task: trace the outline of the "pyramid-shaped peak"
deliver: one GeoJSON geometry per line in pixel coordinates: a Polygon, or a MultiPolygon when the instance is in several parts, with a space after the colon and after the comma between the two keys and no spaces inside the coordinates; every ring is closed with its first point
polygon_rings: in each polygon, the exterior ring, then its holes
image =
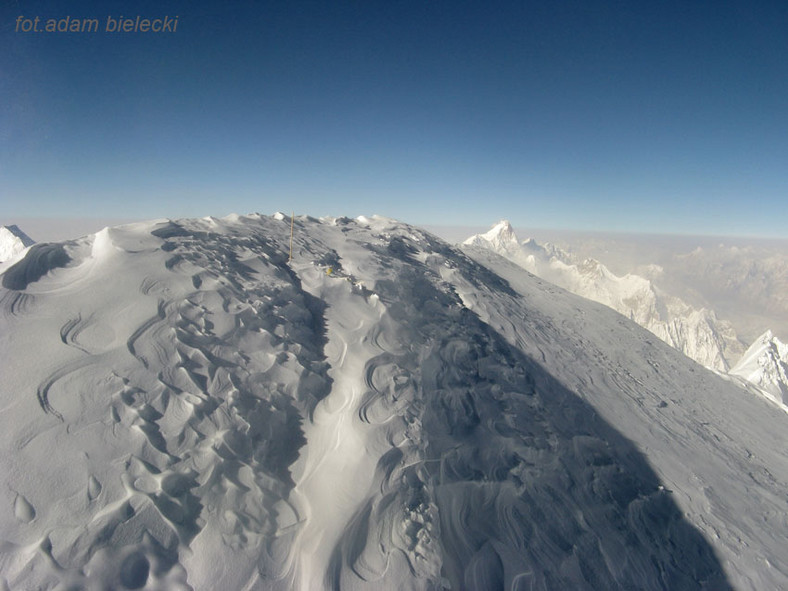
{"type": "Polygon", "coordinates": [[[13,225],[7,225],[0,227],[0,234],[9,237],[14,237],[19,239],[25,247],[31,245],[35,243],[31,238],[16,225],[12,224],[13,225]]]}
{"type": "Polygon", "coordinates": [[[514,231],[509,221],[504,219],[495,224],[492,228],[487,234],[492,234],[501,236],[508,235],[514,235],[514,231]]]}
{"type": "Polygon", "coordinates": [[[501,220],[485,233],[473,235],[463,243],[470,245],[476,245],[495,249],[493,250],[505,249],[503,250],[519,249],[519,245],[518,240],[510,223],[508,220],[501,220]]]}
{"type": "Polygon", "coordinates": [[[492,243],[500,245],[511,244],[516,245],[519,243],[513,228],[508,220],[502,220],[496,224],[487,232],[481,235],[482,237],[492,243]]]}
{"type": "Polygon", "coordinates": [[[10,225],[6,226],[0,226],[0,263],[10,259],[23,251],[28,247],[36,243],[16,225],[10,225]]]}

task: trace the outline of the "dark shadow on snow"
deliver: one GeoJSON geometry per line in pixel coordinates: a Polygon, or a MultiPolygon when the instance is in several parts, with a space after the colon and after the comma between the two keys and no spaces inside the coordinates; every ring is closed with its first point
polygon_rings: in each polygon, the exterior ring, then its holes
{"type": "MultiPolygon", "coordinates": [[[[386,454],[378,466],[379,489],[348,527],[334,554],[326,582],[329,587],[387,583],[384,573],[399,548],[408,547],[411,572],[418,573],[419,541],[434,535],[443,561],[442,574],[454,589],[583,589],[726,590],[731,588],[712,547],[695,527],[687,521],[637,446],[596,414],[593,408],[461,304],[458,296],[425,266],[415,262],[412,247],[398,242],[393,249],[375,248],[393,273],[374,287],[400,331],[398,338],[407,345],[404,352],[382,354],[368,366],[370,390],[364,403],[365,409],[381,405],[398,411],[406,424],[421,424],[421,462],[414,464],[386,454]],[[377,386],[373,376],[377,365],[397,365],[397,371],[412,387],[393,392],[393,387],[377,386]],[[418,519],[403,522],[403,515],[417,515],[418,519]],[[424,507],[437,507],[437,516],[424,507]],[[402,395],[411,398],[403,408],[402,395]]],[[[465,276],[478,276],[479,266],[465,257],[461,259],[446,253],[465,276]]]]}
{"type": "Polygon", "coordinates": [[[26,289],[28,285],[37,281],[51,271],[57,268],[65,267],[71,260],[62,243],[43,243],[33,245],[22,259],[5,271],[2,278],[2,286],[7,289],[22,291],[26,289]]]}

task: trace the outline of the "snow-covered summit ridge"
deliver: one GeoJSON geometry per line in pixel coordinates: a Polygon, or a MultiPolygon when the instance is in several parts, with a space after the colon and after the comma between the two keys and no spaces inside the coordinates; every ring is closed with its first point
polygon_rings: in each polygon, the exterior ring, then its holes
{"type": "Polygon", "coordinates": [[[36,243],[16,225],[9,225],[7,226],[0,226],[0,263],[9,260],[23,251],[28,247],[36,243]]]}
{"type": "Polygon", "coordinates": [[[381,217],[329,218],[248,216],[171,221],[162,220],[106,229],[92,236],[31,250],[0,277],[0,409],[1,588],[222,589],[675,589],[788,588],[788,567],[784,552],[788,458],[774,441],[784,436],[786,423],[764,403],[690,361],[621,315],[522,272],[521,268],[486,249],[454,247],[417,228],[381,217]]]}
{"type": "Polygon", "coordinates": [[[508,223],[501,222],[488,232],[470,237],[463,244],[482,246],[507,258],[536,275],[574,293],[611,307],[646,328],[702,365],[726,372],[744,350],[731,325],[717,317],[713,310],[694,308],[682,300],[660,290],[648,279],[636,274],[616,275],[598,260],[590,258],[578,260],[571,254],[551,244],[541,245],[531,238],[518,244],[513,230],[508,223]]]}

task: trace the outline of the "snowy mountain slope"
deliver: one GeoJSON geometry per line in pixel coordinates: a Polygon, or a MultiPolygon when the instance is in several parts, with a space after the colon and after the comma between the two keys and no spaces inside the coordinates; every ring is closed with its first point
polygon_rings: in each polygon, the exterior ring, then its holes
{"type": "Polygon", "coordinates": [[[605,308],[594,307],[552,285],[524,275],[521,267],[486,249],[466,245],[465,252],[506,280],[529,305],[525,315],[513,301],[493,311],[481,298],[462,297],[466,304],[533,359],[540,359],[544,368],[594,407],[596,412],[642,449],[685,516],[711,540],[736,589],[780,589],[786,587],[788,559],[780,548],[786,503],[784,492],[786,461],[785,415],[761,398],[750,395],[724,376],[712,375],[643,330],[605,308]]]}
{"type": "Polygon", "coordinates": [[[745,350],[730,324],[717,318],[713,310],[693,308],[678,298],[669,295],[656,288],[650,280],[635,274],[616,276],[606,266],[593,258],[575,262],[569,254],[549,244],[543,246],[530,239],[520,244],[509,222],[503,220],[486,233],[470,237],[464,244],[485,247],[515,262],[530,272],[574,293],[606,305],[625,315],[704,366],[726,372],[745,350]]]}
{"type": "Polygon", "coordinates": [[[783,554],[788,460],[784,454],[785,416],[688,360],[621,316],[532,277],[489,251],[468,249],[473,258],[420,230],[382,218],[295,219],[293,260],[288,262],[290,218],[256,216],[163,221],[111,228],[77,241],[36,246],[0,277],[0,349],[4,377],[0,390],[3,489],[0,493],[0,576],[8,588],[227,589],[411,588],[526,589],[764,589],[788,586],[788,561],[783,554]]]}
{"type": "Polygon", "coordinates": [[[774,336],[770,331],[769,330],[753,343],[730,373],[740,376],[759,387],[767,396],[782,405],[788,410],[788,346],[774,336]]]}
{"type": "Polygon", "coordinates": [[[0,226],[0,263],[5,262],[21,252],[26,248],[35,242],[14,224],[8,226],[0,226]]]}

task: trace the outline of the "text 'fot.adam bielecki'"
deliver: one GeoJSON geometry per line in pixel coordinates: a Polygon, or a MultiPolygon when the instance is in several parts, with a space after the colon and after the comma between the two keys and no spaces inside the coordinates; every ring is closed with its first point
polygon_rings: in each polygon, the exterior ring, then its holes
{"type": "Polygon", "coordinates": [[[109,16],[105,19],[93,18],[77,18],[69,16],[58,18],[26,17],[20,14],[16,20],[15,33],[95,33],[99,32],[114,33],[176,33],[177,29],[179,16],[172,17],[168,15],[155,18],[145,18],[139,15],[133,18],[121,15],[117,17],[109,16]]]}

